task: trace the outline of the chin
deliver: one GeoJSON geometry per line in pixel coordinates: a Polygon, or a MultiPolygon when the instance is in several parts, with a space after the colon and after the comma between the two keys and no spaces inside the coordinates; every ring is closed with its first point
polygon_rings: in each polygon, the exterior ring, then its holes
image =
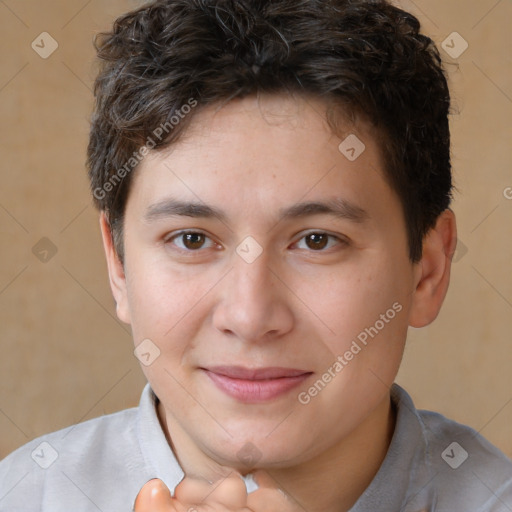
{"type": "Polygon", "coordinates": [[[260,435],[247,435],[247,431],[238,439],[231,438],[220,445],[207,447],[214,459],[220,464],[234,468],[243,474],[259,469],[284,468],[296,465],[309,460],[312,456],[312,450],[306,448],[311,443],[304,439],[300,440],[286,432],[281,436],[270,439],[267,433],[260,435]]]}

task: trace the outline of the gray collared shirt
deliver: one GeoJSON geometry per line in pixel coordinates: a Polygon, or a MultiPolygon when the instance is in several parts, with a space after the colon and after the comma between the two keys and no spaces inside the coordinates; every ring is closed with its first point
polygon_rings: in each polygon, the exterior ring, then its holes
{"type": "MultiPolygon", "coordinates": [[[[0,512],[129,512],[141,487],[150,479],[158,477],[173,491],[184,475],[167,441],[158,419],[156,407],[158,400],[148,383],[141,394],[140,406],[90,420],[38,438],[16,450],[0,462],[0,512]]],[[[512,461],[475,431],[433,412],[417,410],[407,392],[395,383],[391,390],[391,397],[397,411],[396,427],[388,452],[377,475],[349,512],[512,512],[512,461]]]]}

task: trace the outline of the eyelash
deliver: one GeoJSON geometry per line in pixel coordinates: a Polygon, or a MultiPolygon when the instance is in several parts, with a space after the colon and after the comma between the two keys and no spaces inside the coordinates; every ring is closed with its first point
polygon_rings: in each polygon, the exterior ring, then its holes
{"type": "MultiPolygon", "coordinates": [[[[310,231],[302,236],[294,245],[305,239],[307,237],[313,235],[327,235],[330,239],[334,239],[337,241],[337,245],[346,246],[350,243],[345,239],[328,233],[323,231],[310,231]]],[[[203,235],[207,239],[214,243],[212,239],[202,231],[192,230],[185,230],[174,234],[164,240],[165,244],[171,243],[176,239],[188,234],[192,234],[203,235]]],[[[189,254],[202,252],[202,250],[205,250],[204,247],[195,250],[178,247],[177,249],[179,252],[189,254]]],[[[319,249],[321,250],[308,249],[308,252],[316,253],[320,253],[327,252],[331,248],[325,249],[319,249]]]]}

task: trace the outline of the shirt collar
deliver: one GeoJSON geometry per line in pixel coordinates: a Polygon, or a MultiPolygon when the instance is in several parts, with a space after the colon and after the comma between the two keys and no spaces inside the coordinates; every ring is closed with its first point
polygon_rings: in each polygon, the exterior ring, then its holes
{"type": "Polygon", "coordinates": [[[369,510],[404,510],[405,503],[409,505],[428,492],[427,488],[418,487],[418,482],[428,482],[431,468],[425,464],[429,447],[423,423],[409,394],[395,382],[390,389],[391,400],[396,410],[396,423],[391,442],[385,457],[377,473],[367,488],[349,512],[365,512],[369,510]]]}
{"type": "Polygon", "coordinates": [[[157,407],[159,400],[148,382],[143,390],[140,401],[137,425],[137,434],[139,441],[142,454],[149,472],[148,480],[152,478],[158,478],[162,480],[173,494],[177,485],[185,475],[166,439],[165,434],[160,424],[157,412],[157,407]]]}

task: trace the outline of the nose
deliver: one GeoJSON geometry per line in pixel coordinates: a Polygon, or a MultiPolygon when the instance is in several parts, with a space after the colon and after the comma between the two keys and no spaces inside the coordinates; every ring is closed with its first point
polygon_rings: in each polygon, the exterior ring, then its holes
{"type": "Polygon", "coordinates": [[[246,342],[256,342],[267,341],[281,336],[293,329],[294,317],[290,302],[290,292],[276,270],[271,269],[265,252],[254,261],[249,264],[235,253],[233,259],[233,267],[222,283],[219,299],[214,312],[213,319],[214,326],[223,333],[246,342]]]}

